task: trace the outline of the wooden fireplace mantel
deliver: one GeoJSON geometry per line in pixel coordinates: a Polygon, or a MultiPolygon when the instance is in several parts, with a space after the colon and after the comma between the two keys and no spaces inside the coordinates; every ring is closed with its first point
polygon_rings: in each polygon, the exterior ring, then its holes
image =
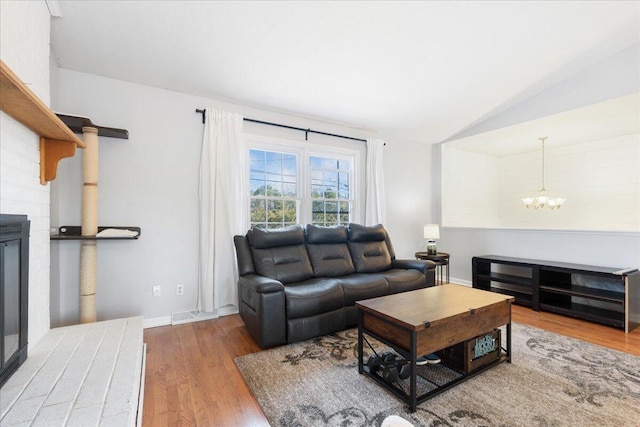
{"type": "Polygon", "coordinates": [[[59,160],[66,157],[72,157],[75,153],[76,147],[85,148],[84,144],[61,119],[56,116],[42,100],[30,90],[4,62],[0,60],[0,109],[29,128],[40,136],[40,181],[43,185],[55,179],[59,160]]]}

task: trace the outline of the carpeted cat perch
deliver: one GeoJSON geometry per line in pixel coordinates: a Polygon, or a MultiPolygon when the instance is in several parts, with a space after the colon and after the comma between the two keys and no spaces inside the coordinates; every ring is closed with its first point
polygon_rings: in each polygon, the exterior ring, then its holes
{"type": "MultiPolygon", "coordinates": [[[[83,137],[86,147],[83,151],[82,163],[83,177],[81,232],[83,236],[95,236],[98,232],[98,176],[99,172],[98,161],[98,129],[93,127],[82,127],[83,137]]],[[[97,271],[97,240],[82,240],[80,260],[80,317],[81,323],[90,323],[96,321],[96,293],[97,271]]]]}

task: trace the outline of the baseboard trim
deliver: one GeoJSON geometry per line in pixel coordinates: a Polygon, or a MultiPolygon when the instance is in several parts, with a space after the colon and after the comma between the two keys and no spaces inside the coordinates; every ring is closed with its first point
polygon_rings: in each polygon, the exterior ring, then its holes
{"type": "Polygon", "coordinates": [[[238,307],[234,305],[230,305],[221,308],[215,312],[203,312],[196,309],[178,312],[174,312],[169,316],[165,316],[153,318],[148,318],[143,320],[143,329],[152,328],[156,327],[181,324],[214,319],[223,316],[239,313],[238,307]]]}
{"type": "Polygon", "coordinates": [[[150,328],[170,325],[171,323],[171,316],[162,316],[164,317],[148,318],[144,319],[143,322],[143,328],[145,329],[150,328]]]}
{"type": "Polygon", "coordinates": [[[463,285],[470,287],[472,287],[472,281],[455,278],[450,278],[450,283],[458,284],[463,285]]]}

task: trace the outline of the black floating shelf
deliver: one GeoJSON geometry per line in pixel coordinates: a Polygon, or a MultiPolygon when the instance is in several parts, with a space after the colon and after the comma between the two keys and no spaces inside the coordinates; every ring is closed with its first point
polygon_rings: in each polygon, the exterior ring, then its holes
{"type": "Polygon", "coordinates": [[[111,229],[128,230],[137,232],[137,236],[119,236],[115,237],[101,236],[85,236],[81,235],[81,226],[61,226],[59,229],[59,234],[50,236],[50,240],[131,240],[138,239],[141,233],[141,227],[115,226],[98,227],[98,233],[106,229],[111,229]]]}
{"type": "Polygon", "coordinates": [[[98,135],[108,137],[123,139],[129,139],[129,134],[127,130],[123,129],[106,127],[93,124],[91,120],[87,118],[78,116],[74,116],[59,113],[55,114],[76,134],[82,134],[82,127],[93,127],[98,129],[98,135]]]}

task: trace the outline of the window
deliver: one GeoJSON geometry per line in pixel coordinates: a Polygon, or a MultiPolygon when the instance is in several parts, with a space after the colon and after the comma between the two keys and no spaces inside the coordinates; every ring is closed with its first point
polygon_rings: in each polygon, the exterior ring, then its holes
{"type": "Polygon", "coordinates": [[[330,152],[325,149],[316,151],[310,147],[300,147],[300,144],[290,145],[277,145],[256,144],[256,148],[249,148],[250,163],[249,169],[250,227],[277,228],[297,224],[311,223],[323,226],[339,224],[344,225],[357,220],[354,215],[356,205],[355,190],[355,167],[358,153],[351,150],[340,149],[330,152]]]}
{"type": "Polygon", "coordinates": [[[350,214],[352,204],[350,186],[352,161],[319,157],[310,157],[309,166],[311,177],[311,189],[310,194],[312,206],[312,224],[324,226],[338,224],[347,225],[350,221],[350,214]]]}
{"type": "Polygon", "coordinates": [[[258,150],[250,150],[250,225],[265,228],[276,228],[296,224],[298,219],[298,175],[297,168],[298,160],[296,154],[291,154],[258,150]]]}

